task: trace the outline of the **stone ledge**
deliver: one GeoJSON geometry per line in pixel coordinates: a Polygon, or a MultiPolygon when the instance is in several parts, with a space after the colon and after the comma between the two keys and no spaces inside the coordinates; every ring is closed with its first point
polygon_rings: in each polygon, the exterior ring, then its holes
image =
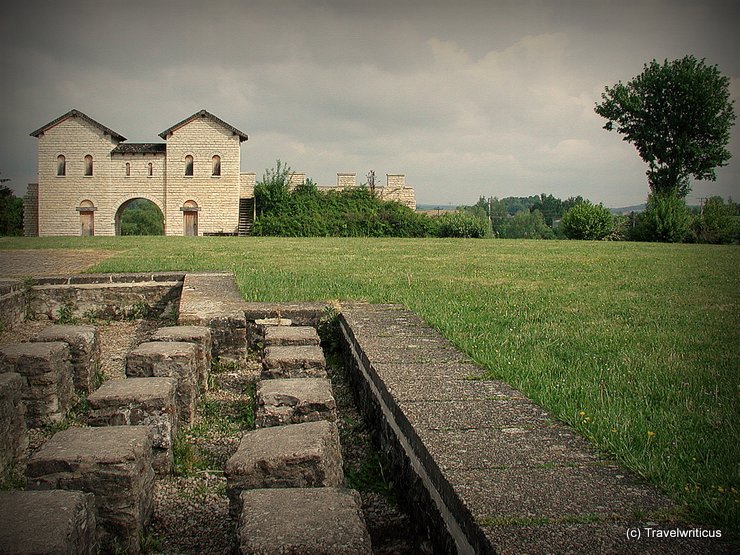
{"type": "MultiPolygon", "coordinates": [[[[483,372],[413,313],[394,305],[356,305],[344,307],[340,319],[346,360],[364,412],[380,435],[381,445],[388,454],[410,510],[440,552],[478,553],[519,552],[512,538],[521,538],[521,530],[527,528],[532,545],[556,547],[558,552],[581,552],[588,543],[582,533],[593,519],[608,522],[632,522],[635,514],[669,514],[677,509],[669,499],[612,462],[601,460],[584,439],[503,382],[470,380],[483,372]],[[572,536],[562,534],[568,523],[576,528],[572,536]]],[[[627,529],[606,525],[599,541],[613,552],[631,552],[635,547],[626,537],[627,529]]],[[[655,553],[672,553],[685,547],[680,540],[655,546],[655,553]]],[[[707,541],[698,552],[709,552],[723,547],[707,541]]],[[[666,527],[675,528],[681,525],[665,521],[666,527]]]]}

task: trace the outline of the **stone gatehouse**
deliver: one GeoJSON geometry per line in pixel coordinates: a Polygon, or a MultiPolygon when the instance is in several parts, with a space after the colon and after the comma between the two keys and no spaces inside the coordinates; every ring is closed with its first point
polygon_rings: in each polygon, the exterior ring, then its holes
{"type": "MultiPolygon", "coordinates": [[[[249,139],[246,134],[205,110],[201,110],[160,133],[166,143],[127,143],[125,137],[77,110],[72,110],[31,133],[38,141],[38,184],[29,184],[24,203],[24,227],[26,236],[120,235],[121,216],[126,207],[135,199],[145,199],[154,203],[162,213],[165,235],[247,234],[255,214],[254,192],[256,173],[241,172],[241,143],[249,139]]],[[[387,186],[379,188],[378,195],[387,200],[396,200],[415,209],[414,190],[406,185],[404,175],[387,175],[387,186]]],[[[337,173],[337,185],[328,188],[342,188],[356,185],[355,174],[337,173]]],[[[305,179],[305,174],[295,174],[291,182],[298,183],[305,179]]]]}

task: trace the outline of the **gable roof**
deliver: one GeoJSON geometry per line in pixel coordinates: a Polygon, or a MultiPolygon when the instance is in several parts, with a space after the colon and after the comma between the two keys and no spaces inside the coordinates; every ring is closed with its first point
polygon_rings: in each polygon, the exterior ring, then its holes
{"type": "Polygon", "coordinates": [[[239,136],[240,143],[249,139],[246,134],[232,126],[205,110],[201,110],[159,134],[160,137],[166,140],[168,135],[197,118],[204,117],[209,119],[222,126],[233,133],[235,135],[239,136]]]}
{"type": "Polygon", "coordinates": [[[166,143],[123,143],[116,146],[111,152],[115,154],[140,154],[149,153],[153,154],[166,152],[166,143]]]}
{"type": "Polygon", "coordinates": [[[73,109],[56,119],[31,133],[29,136],[38,137],[49,129],[57,125],[63,121],[71,117],[74,118],[78,117],[101,130],[104,133],[119,141],[124,141],[127,139],[116,132],[94,120],[85,114],[75,109],[73,109]]]}

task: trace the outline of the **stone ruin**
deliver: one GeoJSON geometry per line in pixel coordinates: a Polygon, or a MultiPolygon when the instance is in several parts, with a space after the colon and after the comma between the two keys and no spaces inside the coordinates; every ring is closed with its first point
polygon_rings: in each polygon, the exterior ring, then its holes
{"type": "MultiPolygon", "coordinates": [[[[255,388],[256,429],[246,433],[224,467],[230,508],[240,553],[373,553],[358,494],[345,486],[332,385],[326,376],[326,363],[315,329],[325,311],[321,303],[274,305],[244,302],[230,274],[204,274],[80,276],[81,283],[41,283],[30,294],[20,286],[5,287],[0,303],[6,315],[55,313],[54,306],[71,306],[75,310],[121,313],[132,299],[165,309],[176,304],[177,326],[158,329],[151,341],[138,345],[126,358],[126,378],[96,384],[96,328],[52,325],[27,344],[0,345],[0,469],[5,472],[20,460],[28,443],[26,429],[63,420],[75,394],[86,396],[90,407],[89,426],[59,431],[28,459],[25,488],[0,493],[0,553],[107,553],[116,549],[138,554],[152,514],[152,483],[171,469],[173,441],[178,429],[189,425],[208,383],[209,357],[243,357],[248,348],[262,350],[262,376],[255,388]],[[110,302],[119,289],[118,305],[110,302]]],[[[472,380],[481,370],[414,314],[398,306],[357,304],[344,306],[338,318],[341,347],[360,406],[390,462],[402,503],[413,514],[414,533],[421,533],[434,553],[577,552],[587,548],[600,552],[632,552],[635,547],[625,535],[625,529],[648,525],[634,515],[646,515],[652,527],[682,525],[665,519],[676,508],[671,501],[615,463],[601,458],[582,438],[503,382],[472,380]]],[[[643,538],[640,548],[653,553],[731,553],[729,545],[713,540],[643,538]]]]}

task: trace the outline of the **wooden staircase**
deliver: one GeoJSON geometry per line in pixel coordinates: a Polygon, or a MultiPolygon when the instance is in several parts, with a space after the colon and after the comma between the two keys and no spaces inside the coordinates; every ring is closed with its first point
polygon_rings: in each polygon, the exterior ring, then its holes
{"type": "Polygon", "coordinates": [[[240,198],[239,203],[238,235],[239,236],[249,236],[254,221],[255,213],[255,207],[254,198],[240,198]]]}

